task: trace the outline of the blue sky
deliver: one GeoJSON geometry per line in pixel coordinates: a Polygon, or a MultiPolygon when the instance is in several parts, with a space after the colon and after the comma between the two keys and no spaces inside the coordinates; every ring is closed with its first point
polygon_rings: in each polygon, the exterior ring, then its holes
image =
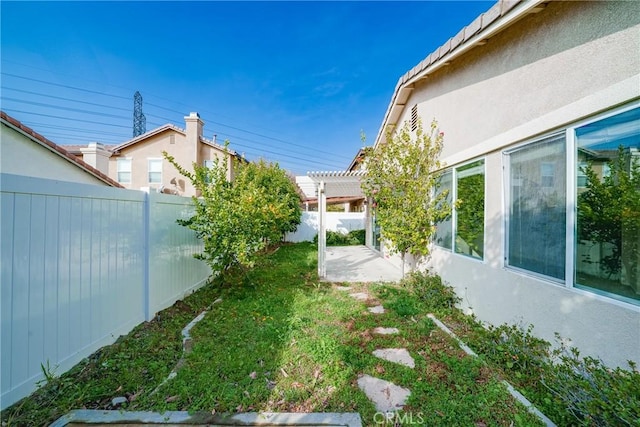
{"type": "Polygon", "coordinates": [[[133,93],[141,92],[148,130],[169,122],[184,128],[184,115],[197,110],[205,122],[205,137],[217,135],[219,142],[229,139],[231,147],[252,160],[262,157],[275,161],[297,175],[313,170],[344,170],[361,146],[360,131],[364,130],[369,144],[373,143],[399,77],[490,7],[494,2],[423,1],[401,2],[1,2],[1,109],[60,145],[99,142],[116,145],[132,137],[133,93]]]}

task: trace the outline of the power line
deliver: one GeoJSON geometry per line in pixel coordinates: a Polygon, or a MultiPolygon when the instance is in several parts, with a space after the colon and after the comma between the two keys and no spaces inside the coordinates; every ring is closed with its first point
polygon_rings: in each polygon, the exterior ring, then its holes
{"type": "MultiPolygon", "coordinates": [[[[57,71],[53,71],[47,68],[37,67],[30,64],[26,64],[11,60],[3,57],[1,58],[2,62],[9,62],[24,67],[43,71],[63,76],[70,77],[74,79],[81,79],[88,82],[101,84],[117,88],[130,92],[134,89],[123,86],[115,85],[111,83],[89,79],[84,76],[73,75],[57,71]]],[[[148,96],[180,105],[190,108],[191,106],[182,102],[176,101],[154,94],[149,94],[145,95],[148,96]]],[[[171,109],[155,104],[147,104],[173,112],[177,112],[180,114],[184,114],[184,112],[171,109]]],[[[204,110],[202,111],[215,116],[226,117],[233,120],[233,117],[218,113],[213,113],[210,111],[204,110]]],[[[278,132],[278,131],[257,125],[252,125],[257,128],[273,132],[278,132]]]]}
{"type": "MultiPolygon", "coordinates": [[[[17,78],[69,89],[121,99],[128,100],[130,99],[123,96],[105,93],[103,92],[56,83],[46,81],[5,72],[0,72],[0,74],[17,78]]],[[[267,139],[302,148],[306,150],[312,151],[324,154],[329,154],[325,151],[300,144],[295,143],[248,130],[216,121],[208,121],[208,122],[257,136],[267,139]]],[[[153,103],[146,103],[146,105],[181,114],[185,114],[176,110],[158,105],[153,103]]],[[[172,122],[174,120],[151,114],[148,115],[172,122]]],[[[333,154],[333,156],[351,160],[350,157],[342,155],[333,154]]],[[[65,99],[68,101],[75,101],[70,99],[65,99]]],[[[169,100],[170,102],[181,103],[169,100]]]]}
{"type": "Polygon", "coordinates": [[[130,109],[121,107],[110,106],[108,105],[95,103],[91,102],[83,101],[67,98],[46,94],[35,92],[4,86],[2,89],[7,90],[30,94],[38,96],[61,100],[69,102],[73,102],[88,105],[98,106],[102,108],[106,108],[124,111],[126,112],[130,112],[130,109]]]}
{"type": "Polygon", "coordinates": [[[122,99],[129,99],[121,95],[108,94],[103,92],[95,91],[88,89],[80,88],[62,84],[50,82],[45,81],[37,79],[13,74],[4,72],[0,72],[0,74],[16,78],[27,80],[59,87],[75,90],[112,97],[122,99]]]}
{"type": "Polygon", "coordinates": [[[26,111],[9,108],[5,108],[6,111],[11,111],[16,113],[27,114],[45,117],[53,118],[70,121],[88,123],[114,127],[125,128],[129,129],[130,126],[119,125],[115,124],[86,120],[53,115],[26,111]]]}
{"type": "Polygon", "coordinates": [[[8,97],[2,98],[5,100],[31,105],[44,107],[51,108],[68,111],[79,112],[85,114],[94,115],[103,117],[107,117],[119,119],[123,119],[123,117],[112,114],[92,111],[80,109],[69,107],[59,106],[50,104],[24,100],[8,97]]]}
{"type": "MultiPolygon", "coordinates": [[[[76,128],[65,126],[54,125],[43,123],[35,122],[29,120],[23,121],[23,123],[31,127],[46,128],[54,129],[59,130],[65,130],[85,133],[85,134],[93,132],[91,130],[82,128],[76,128]]],[[[107,135],[118,136],[116,137],[122,138],[122,133],[108,132],[101,131],[100,134],[107,135]]]]}
{"type": "MultiPolygon", "coordinates": [[[[315,165],[324,165],[333,168],[335,164],[322,161],[314,161],[304,158],[276,152],[262,148],[257,148],[244,144],[233,142],[232,146],[236,152],[237,151],[236,146],[247,148],[258,157],[264,157],[261,153],[267,153],[277,155],[288,159],[292,159],[306,164],[315,165]]],[[[66,133],[52,132],[47,132],[47,134],[58,139],[70,139],[84,141],[95,139],[101,141],[114,141],[115,145],[122,141],[120,140],[108,139],[102,136],[103,132],[101,132],[99,138],[88,138],[66,133]]],[[[24,123],[33,126],[37,125],[42,128],[49,128],[57,130],[64,130],[84,132],[85,130],[71,127],[51,125],[46,125],[30,122],[26,122],[24,123]]],[[[32,114],[49,117],[65,119],[64,117],[35,113],[32,114]]],[[[82,120],[66,119],[69,120],[80,121],[90,123],[98,123],[92,121],[82,120]]],[[[113,133],[103,133],[118,136],[121,134],[113,133]]],[[[19,112],[18,110],[10,110],[19,112]]]]}
{"type": "MultiPolygon", "coordinates": [[[[293,159],[303,161],[308,161],[308,159],[298,157],[289,155],[285,155],[271,151],[270,150],[262,149],[261,151],[272,154],[284,156],[293,159]]],[[[322,164],[328,166],[334,166],[332,165],[334,164],[316,161],[315,160],[314,164],[322,164]]],[[[237,143],[232,144],[236,146],[252,148],[252,147],[237,143]]],[[[238,151],[235,147],[234,148],[235,151],[238,151]]]]}

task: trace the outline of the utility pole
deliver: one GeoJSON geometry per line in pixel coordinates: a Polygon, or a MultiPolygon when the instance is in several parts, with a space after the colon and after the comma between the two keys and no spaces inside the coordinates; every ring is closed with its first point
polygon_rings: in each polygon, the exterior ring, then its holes
{"type": "Polygon", "coordinates": [[[136,137],[146,132],[146,119],[142,111],[142,97],[138,90],[134,95],[134,100],[133,123],[133,137],[136,137]]]}

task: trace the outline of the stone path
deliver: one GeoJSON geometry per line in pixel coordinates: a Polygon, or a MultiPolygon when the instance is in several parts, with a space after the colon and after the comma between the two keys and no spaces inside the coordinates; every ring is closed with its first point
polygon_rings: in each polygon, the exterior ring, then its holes
{"type": "MultiPolygon", "coordinates": [[[[387,413],[397,411],[402,409],[411,393],[409,389],[397,385],[385,380],[367,375],[361,375],[358,380],[358,386],[373,403],[378,411],[387,413]]],[[[384,360],[402,365],[412,369],[415,367],[415,361],[406,349],[402,348],[386,348],[373,350],[373,355],[384,360]]],[[[376,327],[372,333],[383,335],[391,335],[399,333],[399,329],[391,327],[376,327]]],[[[371,298],[366,292],[349,293],[349,295],[358,301],[365,301],[371,298]]],[[[367,308],[371,314],[382,314],[386,312],[382,305],[367,308]]],[[[341,290],[351,290],[351,288],[337,287],[341,290]]]]}

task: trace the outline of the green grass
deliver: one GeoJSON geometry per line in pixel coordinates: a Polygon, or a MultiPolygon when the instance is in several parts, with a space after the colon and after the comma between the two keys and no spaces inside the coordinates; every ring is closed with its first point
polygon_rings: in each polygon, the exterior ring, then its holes
{"type": "Polygon", "coordinates": [[[139,327],[113,345],[104,348],[67,373],[50,381],[33,394],[2,413],[2,420],[9,425],[46,425],[71,410],[81,408],[110,409],[111,397],[128,396],[131,400],[122,408],[128,410],[179,410],[217,412],[277,411],[284,412],[359,412],[366,426],[379,420],[374,407],[356,385],[359,374],[369,374],[411,389],[412,393],[407,405],[398,416],[405,424],[436,425],[537,425],[537,420],[512,399],[500,382],[499,370],[463,353],[449,337],[436,328],[426,314],[447,308],[448,296],[424,301],[408,288],[381,284],[356,284],[353,292],[367,290],[374,298],[364,302],[357,301],[331,284],[318,282],[316,274],[316,252],[313,244],[285,245],[262,258],[254,270],[247,273],[231,274],[206,286],[139,327]],[[222,298],[191,331],[193,346],[177,376],[152,393],[169,373],[181,356],[181,329],[217,298],[222,298]],[[371,354],[374,349],[386,347],[406,347],[415,359],[416,369],[411,369],[376,358],[371,354]],[[377,336],[371,332],[375,326],[396,327],[402,332],[392,336],[377,336]],[[381,303],[389,310],[383,315],[373,315],[365,308],[381,303]]]}

